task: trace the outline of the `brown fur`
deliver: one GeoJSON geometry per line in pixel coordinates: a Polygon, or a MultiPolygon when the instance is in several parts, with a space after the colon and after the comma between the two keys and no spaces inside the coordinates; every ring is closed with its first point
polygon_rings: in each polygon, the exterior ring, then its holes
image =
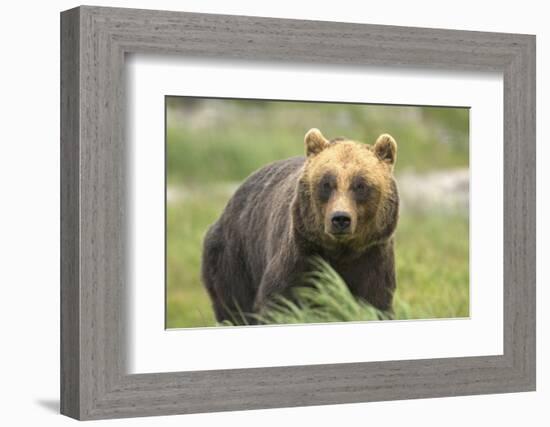
{"type": "Polygon", "coordinates": [[[290,295],[288,291],[292,286],[300,285],[303,273],[309,270],[309,258],[314,255],[323,257],[343,277],[353,294],[366,300],[381,310],[390,311],[395,284],[395,274],[392,236],[397,224],[399,199],[393,175],[397,147],[392,137],[386,134],[380,136],[372,146],[345,139],[327,141],[318,129],[312,129],[305,135],[306,158],[294,158],[273,163],[252,174],[235,193],[220,218],[209,230],[204,241],[202,277],[213,303],[217,320],[239,321],[238,310],[245,313],[258,312],[276,294],[290,295]],[[348,226],[342,233],[335,229],[335,216],[345,215],[348,226]]]}

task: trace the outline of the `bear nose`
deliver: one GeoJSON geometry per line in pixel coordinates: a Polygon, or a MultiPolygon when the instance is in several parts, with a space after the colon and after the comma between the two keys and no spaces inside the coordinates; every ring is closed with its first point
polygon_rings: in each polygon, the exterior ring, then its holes
{"type": "Polygon", "coordinates": [[[334,231],[338,232],[342,232],[346,231],[350,228],[351,222],[351,217],[348,213],[339,211],[332,214],[331,220],[332,226],[334,231]]]}

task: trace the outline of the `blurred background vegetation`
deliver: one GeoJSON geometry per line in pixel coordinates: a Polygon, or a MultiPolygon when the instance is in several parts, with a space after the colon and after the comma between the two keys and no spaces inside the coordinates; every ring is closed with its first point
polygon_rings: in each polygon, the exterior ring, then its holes
{"type": "Polygon", "coordinates": [[[372,144],[380,133],[391,133],[398,142],[398,158],[395,172],[402,201],[400,220],[396,234],[397,291],[395,297],[396,319],[411,319],[465,317],[469,316],[469,234],[468,211],[469,189],[469,109],[463,108],[398,106],[171,97],[166,97],[167,199],[167,291],[166,328],[177,328],[216,325],[208,298],[200,280],[200,262],[203,236],[210,225],[218,218],[226,203],[240,183],[253,171],[273,161],[303,154],[303,137],[309,128],[318,126],[327,138],[342,136],[372,144]]]}

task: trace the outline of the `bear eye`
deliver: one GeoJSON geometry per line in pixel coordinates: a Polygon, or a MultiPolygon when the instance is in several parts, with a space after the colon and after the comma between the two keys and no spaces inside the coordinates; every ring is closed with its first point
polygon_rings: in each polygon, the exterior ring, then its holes
{"type": "Polygon", "coordinates": [[[318,194],[320,199],[325,202],[329,200],[333,190],[335,188],[336,180],[334,176],[330,174],[326,174],[321,180],[319,184],[318,190],[318,194]]]}
{"type": "Polygon", "coordinates": [[[353,181],[353,182],[351,186],[351,190],[352,190],[355,196],[355,199],[359,202],[366,201],[368,198],[370,193],[370,189],[366,182],[362,178],[358,178],[353,181]]]}

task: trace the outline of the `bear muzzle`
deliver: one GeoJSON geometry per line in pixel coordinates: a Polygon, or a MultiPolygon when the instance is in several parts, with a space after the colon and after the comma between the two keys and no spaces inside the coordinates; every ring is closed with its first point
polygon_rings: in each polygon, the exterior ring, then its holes
{"type": "Polygon", "coordinates": [[[350,214],[346,212],[342,211],[337,211],[332,214],[330,220],[330,233],[336,235],[350,234],[351,232],[352,218],[350,214]]]}

